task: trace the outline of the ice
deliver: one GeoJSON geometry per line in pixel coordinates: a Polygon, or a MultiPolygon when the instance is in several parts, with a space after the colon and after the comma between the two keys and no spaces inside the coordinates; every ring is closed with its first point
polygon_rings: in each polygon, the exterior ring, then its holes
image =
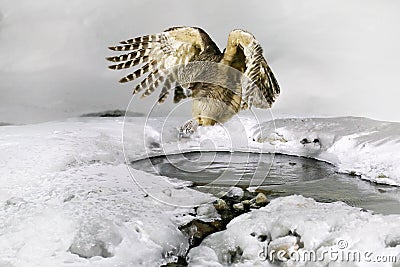
{"type": "Polygon", "coordinates": [[[84,258],[91,258],[97,256],[106,258],[114,256],[115,247],[121,243],[123,239],[118,229],[112,223],[106,219],[102,220],[90,221],[84,222],[84,223],[81,229],[79,229],[69,249],[70,252],[84,258]]]}
{"type": "Polygon", "coordinates": [[[203,266],[218,267],[222,267],[223,265],[219,263],[217,254],[214,250],[206,246],[199,246],[201,247],[196,247],[190,250],[190,265],[193,266],[203,266]]]}
{"type": "Polygon", "coordinates": [[[231,187],[226,193],[226,197],[231,198],[239,198],[239,199],[243,197],[244,193],[243,189],[239,187],[231,187]]]}
{"type": "MultiPolygon", "coordinates": [[[[167,133],[160,146],[163,153],[173,153],[196,150],[249,151],[263,153],[279,153],[313,158],[331,163],[338,167],[339,171],[359,175],[363,179],[378,183],[400,186],[400,153],[400,123],[375,121],[371,119],[356,117],[320,118],[301,118],[277,119],[258,123],[256,119],[244,116],[240,118],[235,118],[222,126],[218,125],[213,127],[200,127],[197,133],[189,139],[179,141],[166,129],[167,133]]],[[[174,122],[179,125],[178,121],[174,122]]]]}
{"type": "Polygon", "coordinates": [[[197,207],[196,211],[197,219],[199,219],[205,222],[207,222],[215,220],[215,218],[220,218],[220,216],[215,208],[213,204],[209,203],[205,203],[207,204],[202,204],[197,207]]]}
{"type": "Polygon", "coordinates": [[[270,122],[264,123],[261,131],[255,133],[255,139],[261,142],[272,144],[275,152],[314,158],[332,163],[338,167],[341,172],[358,174],[364,179],[378,183],[394,185],[400,185],[400,167],[398,163],[400,159],[400,123],[392,122],[384,122],[376,121],[364,118],[352,117],[342,117],[338,118],[279,119],[274,121],[274,125],[270,122]],[[301,141],[307,139],[310,143],[302,144],[301,141]],[[276,139],[274,136],[280,136],[276,139]]]}
{"type": "Polygon", "coordinates": [[[298,252],[313,251],[321,257],[323,251],[329,250],[341,251],[360,252],[361,258],[349,261],[333,260],[327,256],[323,259],[309,262],[290,260],[283,266],[328,266],[358,266],[392,266],[392,263],[373,263],[377,256],[397,256],[400,252],[400,229],[397,224],[400,220],[400,215],[375,215],[347,205],[341,202],[329,203],[319,203],[310,198],[296,195],[274,199],[267,206],[235,218],[227,226],[227,230],[213,234],[205,239],[200,246],[189,252],[189,266],[199,266],[209,258],[210,266],[226,265],[234,263],[238,266],[276,266],[266,259],[267,248],[284,249],[290,250],[290,247],[298,252]],[[368,257],[364,257],[365,253],[373,253],[368,257]]]}

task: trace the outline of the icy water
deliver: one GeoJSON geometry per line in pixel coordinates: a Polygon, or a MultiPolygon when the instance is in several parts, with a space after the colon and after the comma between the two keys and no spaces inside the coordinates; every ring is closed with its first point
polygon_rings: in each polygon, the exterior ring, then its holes
{"type": "Polygon", "coordinates": [[[330,164],[312,159],[283,155],[264,154],[233,152],[190,152],[188,153],[155,157],[136,161],[131,163],[133,168],[156,174],[192,182],[198,190],[215,194],[233,185],[244,188],[250,185],[257,185],[268,194],[269,198],[298,194],[316,199],[317,201],[326,202],[342,201],[350,205],[385,214],[400,214],[400,188],[375,184],[362,180],[358,177],[337,173],[336,168],[330,164]]]}

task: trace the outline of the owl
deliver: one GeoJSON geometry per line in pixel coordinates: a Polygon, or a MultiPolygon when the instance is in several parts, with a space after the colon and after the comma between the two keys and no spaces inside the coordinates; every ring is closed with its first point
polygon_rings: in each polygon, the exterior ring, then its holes
{"type": "Polygon", "coordinates": [[[226,48],[222,52],[206,32],[202,28],[185,26],[170,28],[160,33],[138,37],[121,42],[116,46],[108,47],[114,51],[129,51],[122,54],[106,58],[115,64],[108,67],[113,70],[119,70],[138,66],[132,73],[120,79],[121,83],[130,82],[142,76],[146,76],[133,90],[134,94],[141,93],[142,98],[148,96],[158,88],[161,88],[157,103],[163,103],[172,91],[174,103],[178,103],[183,99],[190,97],[192,104],[192,119],[185,123],[180,129],[180,135],[189,136],[200,126],[212,126],[218,123],[225,123],[240,111],[253,107],[266,109],[271,107],[280,92],[280,88],[276,79],[263,55],[263,51],[259,43],[252,34],[243,30],[234,30],[230,32],[226,48]]]}

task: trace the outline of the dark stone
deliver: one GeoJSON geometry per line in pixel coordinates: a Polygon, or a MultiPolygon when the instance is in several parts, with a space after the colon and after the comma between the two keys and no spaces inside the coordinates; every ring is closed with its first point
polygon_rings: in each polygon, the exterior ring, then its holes
{"type": "Polygon", "coordinates": [[[306,138],[304,138],[299,142],[304,145],[304,144],[308,144],[312,142],[310,141],[306,138]]]}
{"type": "Polygon", "coordinates": [[[73,200],[71,199],[75,198],[75,195],[70,195],[64,199],[63,202],[67,202],[73,200]]]}
{"type": "Polygon", "coordinates": [[[162,267],[184,267],[188,266],[188,264],[185,258],[181,256],[178,256],[178,257],[176,262],[172,262],[159,266],[162,267]]]}
{"type": "Polygon", "coordinates": [[[222,199],[218,199],[214,202],[214,206],[215,208],[218,212],[223,212],[227,210],[229,210],[229,206],[227,205],[226,201],[225,201],[222,199]]]}
{"type": "Polygon", "coordinates": [[[360,176],[354,171],[350,171],[349,174],[351,176],[360,176]]]}
{"type": "Polygon", "coordinates": [[[125,117],[123,116],[132,117],[142,117],[145,115],[141,113],[115,109],[117,110],[110,110],[98,112],[89,113],[81,115],[81,117],[125,117]]]}
{"type": "Polygon", "coordinates": [[[230,256],[230,261],[228,262],[233,263],[237,263],[241,262],[242,256],[243,255],[243,251],[240,246],[237,246],[235,250],[229,250],[228,253],[230,256]]]}
{"type": "MultiPolygon", "coordinates": [[[[218,213],[221,217],[221,219],[209,222],[207,222],[197,219],[195,219],[188,223],[179,227],[179,230],[187,236],[189,241],[189,250],[194,247],[199,246],[206,237],[212,234],[226,229],[226,225],[234,218],[251,210],[250,207],[255,208],[260,208],[260,206],[264,206],[269,203],[269,201],[266,196],[271,191],[257,189],[255,192],[250,192],[245,189],[242,198],[230,197],[223,195],[213,203],[218,213]],[[238,204],[242,205],[244,209],[235,209],[238,205],[238,204]],[[256,205],[256,198],[257,198],[260,205],[256,205]]],[[[230,258],[227,260],[231,263],[237,263],[242,261],[243,250],[239,247],[234,250],[228,252],[230,258]]],[[[184,257],[178,257],[178,262],[169,263],[162,266],[174,267],[187,266],[187,262],[184,257]]],[[[250,235],[258,238],[262,243],[269,238],[265,235],[258,235],[255,233],[251,233],[250,235]]]]}
{"type": "Polygon", "coordinates": [[[268,238],[268,236],[264,234],[262,234],[258,236],[257,239],[259,242],[265,242],[268,238]]]}
{"type": "Polygon", "coordinates": [[[186,224],[179,227],[179,230],[186,234],[188,236],[189,240],[190,247],[198,246],[205,237],[213,233],[226,229],[226,225],[228,222],[221,220],[217,220],[210,222],[206,222],[196,219],[186,224]]]}

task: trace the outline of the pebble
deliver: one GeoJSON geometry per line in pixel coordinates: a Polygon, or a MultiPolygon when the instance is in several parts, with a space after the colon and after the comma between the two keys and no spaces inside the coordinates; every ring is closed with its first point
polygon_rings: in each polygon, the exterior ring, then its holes
{"type": "Polygon", "coordinates": [[[252,204],[250,200],[244,200],[240,203],[242,203],[244,207],[250,207],[251,203],[252,204]]]}
{"type": "Polygon", "coordinates": [[[257,239],[259,242],[263,242],[267,241],[268,237],[268,235],[264,234],[260,234],[257,238],[257,239]]]}
{"type": "Polygon", "coordinates": [[[262,193],[258,193],[256,197],[255,196],[255,201],[256,205],[260,206],[264,206],[269,203],[269,201],[267,197],[262,193]]]}
{"type": "Polygon", "coordinates": [[[214,204],[215,209],[219,211],[224,211],[229,209],[229,207],[226,202],[222,199],[217,199],[215,203],[214,204]]]}
{"type": "Polygon", "coordinates": [[[244,207],[242,203],[237,203],[232,206],[234,210],[239,211],[243,211],[244,209],[244,207]]]}

